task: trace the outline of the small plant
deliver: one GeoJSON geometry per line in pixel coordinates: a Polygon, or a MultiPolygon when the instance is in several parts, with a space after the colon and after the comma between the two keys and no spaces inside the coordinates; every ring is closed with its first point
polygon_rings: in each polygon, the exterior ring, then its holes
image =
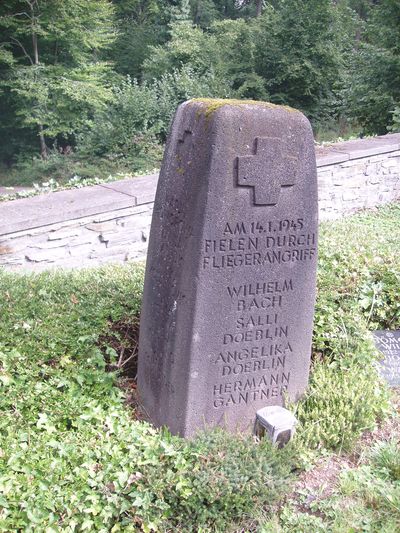
{"type": "Polygon", "coordinates": [[[384,443],[381,442],[376,444],[371,454],[371,460],[373,465],[377,468],[393,482],[400,482],[400,442],[394,438],[391,441],[384,443]]]}
{"type": "Polygon", "coordinates": [[[327,364],[317,363],[313,367],[309,389],[305,399],[298,404],[297,415],[302,425],[300,436],[306,446],[313,447],[321,447],[347,450],[359,437],[363,431],[374,428],[377,419],[385,416],[389,409],[388,397],[383,386],[378,381],[376,370],[370,365],[363,367],[357,364],[335,363],[327,364]]]}

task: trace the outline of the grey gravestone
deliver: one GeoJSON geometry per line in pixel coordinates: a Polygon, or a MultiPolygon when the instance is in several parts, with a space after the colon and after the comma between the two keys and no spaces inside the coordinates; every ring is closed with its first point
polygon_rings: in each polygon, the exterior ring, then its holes
{"type": "Polygon", "coordinates": [[[259,102],[206,100],[192,100],[178,107],[168,141],[158,184],[149,245],[140,332],[138,380],[138,390],[144,411],[157,426],[167,425],[173,433],[190,437],[201,428],[220,425],[231,431],[253,429],[257,410],[269,405],[282,405],[287,397],[295,401],[305,390],[308,380],[314,302],[317,252],[317,189],[315,157],[312,131],[308,121],[302,114],[292,109],[259,102]]]}
{"type": "Polygon", "coordinates": [[[391,387],[400,387],[400,330],[379,330],[373,332],[372,331],[376,347],[380,350],[384,357],[379,363],[378,368],[381,375],[391,387]]]}

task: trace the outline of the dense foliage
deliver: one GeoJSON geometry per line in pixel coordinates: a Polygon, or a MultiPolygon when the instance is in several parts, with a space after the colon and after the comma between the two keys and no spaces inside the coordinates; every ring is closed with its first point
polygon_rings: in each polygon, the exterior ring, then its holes
{"type": "Polygon", "coordinates": [[[4,168],[19,168],[14,181],[32,180],[36,175],[68,178],[75,174],[84,177],[121,170],[148,170],[158,162],[171,118],[178,104],[187,98],[205,96],[261,99],[298,107],[311,119],[316,133],[322,138],[353,133],[381,133],[400,130],[400,8],[398,0],[189,0],[76,0],[69,2],[54,0],[3,0],[0,4],[0,134],[0,162],[4,168]]]}
{"type": "MultiPolygon", "coordinates": [[[[397,297],[400,277],[398,230],[400,207],[392,206],[375,214],[359,215],[345,221],[325,224],[321,234],[319,284],[314,337],[314,360],[308,396],[298,405],[299,428],[297,441],[284,450],[273,450],[266,439],[259,444],[247,436],[233,437],[219,431],[203,434],[190,443],[134,419],[136,412],[124,403],[131,396],[131,387],[117,388],[117,373],[106,371],[117,358],[114,339],[116,323],[136,324],[140,308],[144,269],[134,264],[71,272],[49,272],[38,275],[25,275],[0,272],[0,477],[0,531],[60,532],[86,531],[216,531],[251,530],[258,515],[272,515],[276,501],[288,487],[294,468],[302,464],[305,450],[348,447],[363,429],[370,427],[387,411],[387,392],[373,365],[377,355],[368,334],[368,328],[400,327],[400,311],[397,297]]],[[[398,479],[399,467],[391,458],[379,458],[382,467],[398,479]]],[[[387,490],[396,488],[380,482],[376,500],[387,490]]],[[[370,483],[367,471],[359,481],[361,491],[370,483]]],[[[398,524],[398,513],[392,520],[398,524]]]]}

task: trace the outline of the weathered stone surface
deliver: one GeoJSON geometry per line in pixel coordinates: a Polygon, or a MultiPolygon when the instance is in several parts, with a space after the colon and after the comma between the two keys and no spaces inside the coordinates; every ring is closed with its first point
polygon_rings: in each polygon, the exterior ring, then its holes
{"type": "Polygon", "coordinates": [[[388,137],[383,141],[379,138],[357,139],[348,141],[341,143],[337,143],[331,147],[332,150],[340,152],[348,151],[353,159],[380,154],[398,149],[398,141],[388,137]]]}
{"type": "Polygon", "coordinates": [[[286,395],[293,400],[298,399],[307,386],[314,304],[317,236],[317,186],[315,157],[312,133],[309,123],[301,113],[286,108],[245,102],[222,105],[221,101],[189,101],[178,108],[168,142],[157,190],[149,247],[140,334],[138,388],[144,410],[157,426],[167,425],[173,433],[189,436],[206,427],[220,425],[230,430],[253,430],[257,410],[269,405],[282,405],[286,395]]]}
{"type": "Polygon", "coordinates": [[[373,332],[373,335],[376,346],[384,356],[380,362],[378,368],[381,375],[391,387],[400,387],[400,330],[396,330],[392,331],[388,330],[379,330],[373,332]]]}

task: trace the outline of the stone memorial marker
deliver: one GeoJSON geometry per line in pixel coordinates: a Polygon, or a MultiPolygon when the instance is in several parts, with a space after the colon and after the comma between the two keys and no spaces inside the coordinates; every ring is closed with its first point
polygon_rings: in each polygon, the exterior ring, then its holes
{"type": "Polygon", "coordinates": [[[272,405],[283,405],[286,396],[295,401],[305,391],[308,379],[316,278],[317,244],[317,184],[313,136],[309,122],[301,113],[292,109],[261,102],[218,100],[192,100],[181,105],[176,114],[167,145],[158,185],[149,245],[139,343],[138,390],[143,409],[157,426],[167,425],[173,433],[189,437],[199,430],[216,425],[224,426],[231,431],[253,430],[257,410],[272,405]]]}
{"type": "Polygon", "coordinates": [[[380,330],[372,332],[376,347],[380,350],[384,357],[378,364],[378,369],[381,375],[391,387],[400,387],[400,330],[388,331],[390,330],[380,330]]]}

